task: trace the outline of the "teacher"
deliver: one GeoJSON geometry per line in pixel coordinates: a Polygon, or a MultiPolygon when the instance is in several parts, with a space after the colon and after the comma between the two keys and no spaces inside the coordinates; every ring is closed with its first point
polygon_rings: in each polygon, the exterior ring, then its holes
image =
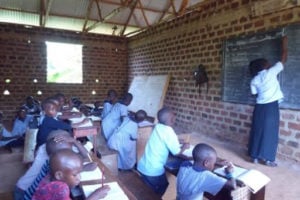
{"type": "Polygon", "coordinates": [[[281,60],[272,66],[266,59],[262,58],[257,59],[250,62],[249,68],[252,78],[250,86],[252,95],[257,95],[255,107],[253,113],[251,130],[250,134],[248,151],[253,163],[261,162],[270,167],[275,167],[278,165],[275,161],[278,143],[279,121],[280,118],[279,113],[279,107],[278,103],[284,98],[278,81],[277,76],[283,69],[283,65],[287,59],[287,38],[286,36],[282,38],[282,47],[281,60]]]}

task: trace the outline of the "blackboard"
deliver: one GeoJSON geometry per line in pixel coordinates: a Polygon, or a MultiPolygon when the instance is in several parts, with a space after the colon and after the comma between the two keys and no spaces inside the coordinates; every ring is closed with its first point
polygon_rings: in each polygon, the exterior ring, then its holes
{"type": "Polygon", "coordinates": [[[281,87],[285,97],[283,102],[280,105],[281,108],[296,109],[300,109],[300,32],[300,25],[294,25],[279,29],[273,30],[269,32],[261,33],[253,35],[249,35],[236,38],[229,39],[225,41],[223,49],[223,80],[222,97],[223,101],[245,104],[255,104],[255,98],[250,91],[250,82],[251,78],[248,69],[248,65],[250,61],[259,58],[264,58],[269,59],[270,63],[274,63],[280,60],[281,50],[281,38],[284,33],[288,38],[288,60],[283,71],[278,77],[281,87]]]}

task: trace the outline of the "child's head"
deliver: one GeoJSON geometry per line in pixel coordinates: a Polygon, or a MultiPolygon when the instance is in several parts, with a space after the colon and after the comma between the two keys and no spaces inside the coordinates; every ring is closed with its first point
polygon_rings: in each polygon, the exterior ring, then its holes
{"type": "Polygon", "coordinates": [[[100,101],[96,101],[94,104],[95,109],[96,108],[99,108],[100,107],[102,103],[100,101]]]}
{"type": "Polygon", "coordinates": [[[165,107],[159,110],[157,115],[159,123],[169,126],[173,126],[175,122],[176,118],[176,116],[172,109],[165,107]]]}
{"type": "Polygon", "coordinates": [[[71,188],[75,187],[76,186],[80,183],[80,173],[82,170],[82,160],[78,154],[69,149],[61,149],[51,155],[50,160],[50,174],[52,178],[52,179],[64,182],[71,188]]]}
{"type": "Polygon", "coordinates": [[[130,104],[133,98],[133,95],[130,93],[126,93],[123,99],[122,103],[127,106],[130,104]]]}
{"type": "Polygon", "coordinates": [[[135,114],[135,118],[136,122],[139,122],[137,123],[141,122],[146,119],[147,115],[147,113],[143,110],[138,110],[135,114]]]}
{"type": "Polygon", "coordinates": [[[48,139],[46,143],[46,149],[47,153],[49,156],[58,151],[58,150],[65,149],[72,149],[72,144],[68,142],[63,141],[57,142],[55,138],[55,137],[48,139]]]}
{"type": "Polygon", "coordinates": [[[20,120],[25,120],[27,113],[26,108],[22,107],[20,107],[17,112],[17,118],[20,120]]]}
{"type": "Polygon", "coordinates": [[[217,156],[217,154],[214,148],[209,145],[202,143],[198,144],[197,144],[193,150],[192,154],[193,156],[194,162],[201,165],[207,169],[211,171],[213,170],[216,162],[217,156]]]}
{"type": "Polygon", "coordinates": [[[249,67],[250,75],[253,77],[257,75],[258,73],[259,72],[270,67],[270,65],[268,61],[269,60],[267,60],[263,58],[259,58],[259,59],[252,60],[249,64],[248,69],[249,67]]]}
{"type": "Polygon", "coordinates": [[[26,105],[29,106],[33,106],[34,104],[34,98],[32,96],[28,96],[27,98],[26,96],[26,105]]]}
{"type": "Polygon", "coordinates": [[[45,115],[49,116],[50,117],[56,117],[58,110],[56,103],[50,99],[46,99],[43,103],[43,109],[45,113],[45,115]]]}
{"type": "Polygon", "coordinates": [[[108,99],[106,99],[112,103],[116,102],[117,100],[117,92],[114,90],[112,89],[108,91],[107,95],[108,99]]]}

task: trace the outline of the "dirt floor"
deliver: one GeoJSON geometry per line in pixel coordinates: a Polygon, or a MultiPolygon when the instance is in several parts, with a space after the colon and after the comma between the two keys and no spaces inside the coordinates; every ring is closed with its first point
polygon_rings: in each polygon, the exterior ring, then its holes
{"type": "MultiPolygon", "coordinates": [[[[242,167],[249,169],[256,169],[262,172],[271,178],[271,182],[267,185],[265,199],[268,200],[300,200],[300,163],[299,163],[277,159],[278,167],[273,168],[260,164],[255,164],[248,162],[248,158],[246,155],[246,149],[239,148],[235,145],[223,142],[218,141],[213,139],[202,136],[196,133],[192,133],[190,139],[190,143],[193,144],[201,143],[201,142],[209,144],[215,148],[218,154],[218,157],[226,159],[242,167]]],[[[163,198],[163,199],[168,200],[175,199],[176,190],[174,177],[169,177],[170,185],[163,198]]]]}

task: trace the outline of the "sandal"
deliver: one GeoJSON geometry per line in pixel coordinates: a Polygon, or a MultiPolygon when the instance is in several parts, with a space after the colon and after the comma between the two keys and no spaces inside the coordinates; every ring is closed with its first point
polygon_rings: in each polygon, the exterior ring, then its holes
{"type": "Polygon", "coordinates": [[[277,167],[278,166],[277,163],[270,161],[265,161],[265,165],[272,167],[277,167]]]}

